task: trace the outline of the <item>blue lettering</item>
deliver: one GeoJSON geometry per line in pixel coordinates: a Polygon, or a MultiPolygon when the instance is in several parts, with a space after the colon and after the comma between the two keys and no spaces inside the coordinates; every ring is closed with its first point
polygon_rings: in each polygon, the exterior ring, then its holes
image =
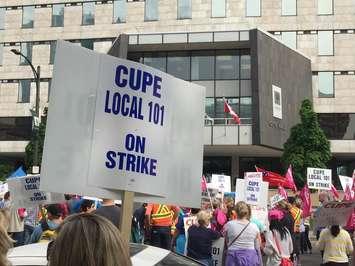
{"type": "Polygon", "coordinates": [[[156,170],[157,160],[155,159],[151,159],[150,162],[150,175],[152,176],[156,176],[156,170]]]}
{"type": "Polygon", "coordinates": [[[148,168],[149,158],[142,157],[141,168],[140,172],[145,174],[149,174],[148,168]]]}
{"type": "Polygon", "coordinates": [[[120,87],[125,87],[127,84],[127,79],[123,79],[121,76],[121,74],[125,74],[126,75],[128,74],[128,70],[126,66],[120,65],[116,68],[116,72],[115,81],[116,85],[120,87]]]}
{"type": "Polygon", "coordinates": [[[129,108],[125,106],[127,102],[128,104],[130,101],[129,95],[128,94],[124,94],[122,97],[122,104],[121,113],[123,116],[127,116],[129,113],[129,108]]]}
{"type": "Polygon", "coordinates": [[[126,171],[135,171],[135,155],[131,154],[127,154],[127,160],[126,167],[126,171]]]}
{"type": "Polygon", "coordinates": [[[150,86],[152,85],[153,81],[153,77],[150,73],[146,72],[143,72],[143,76],[142,89],[143,92],[146,92],[147,85],[150,86]]]}
{"type": "Polygon", "coordinates": [[[109,101],[110,91],[108,90],[106,91],[105,106],[105,112],[107,113],[111,113],[111,109],[109,109],[109,101]]]}
{"type": "Polygon", "coordinates": [[[129,151],[133,151],[134,149],[135,143],[134,139],[135,141],[135,138],[133,134],[127,134],[126,136],[125,143],[125,148],[129,151]]]}
{"type": "Polygon", "coordinates": [[[153,96],[160,98],[161,98],[160,89],[161,91],[161,85],[160,83],[162,82],[162,78],[158,76],[154,76],[154,81],[153,92],[153,96]]]}
{"type": "Polygon", "coordinates": [[[121,97],[120,93],[116,92],[113,94],[112,107],[112,113],[118,115],[120,111],[121,97]]]}
{"type": "Polygon", "coordinates": [[[133,68],[130,69],[129,81],[129,85],[131,89],[135,90],[139,90],[141,86],[142,75],[142,71],[138,69],[136,71],[136,77],[135,74],[135,69],[133,68]]]}
{"type": "Polygon", "coordinates": [[[119,157],[119,163],[118,167],[121,171],[123,169],[123,165],[124,159],[125,158],[127,154],[125,153],[117,152],[117,154],[119,157]]]}
{"type": "Polygon", "coordinates": [[[106,167],[111,169],[115,167],[116,165],[114,158],[116,158],[116,153],[113,151],[109,151],[106,153],[106,157],[108,161],[106,161],[106,167]]]}

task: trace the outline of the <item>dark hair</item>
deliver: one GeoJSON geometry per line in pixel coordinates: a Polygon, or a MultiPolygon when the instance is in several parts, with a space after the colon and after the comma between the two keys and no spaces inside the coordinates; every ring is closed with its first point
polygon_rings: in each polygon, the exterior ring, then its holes
{"type": "Polygon", "coordinates": [[[330,229],[330,231],[332,235],[332,236],[336,237],[338,236],[340,232],[340,228],[339,225],[332,225],[330,229]]]}
{"type": "Polygon", "coordinates": [[[10,197],[10,193],[8,190],[4,195],[4,200],[8,200],[10,197]]]}
{"type": "Polygon", "coordinates": [[[57,219],[62,216],[62,212],[61,207],[57,204],[51,204],[46,207],[48,214],[51,214],[52,217],[57,219]]]}
{"type": "Polygon", "coordinates": [[[285,239],[287,235],[287,229],[285,225],[285,219],[280,220],[274,219],[270,221],[269,228],[271,231],[275,230],[280,234],[281,238],[281,240],[285,239]]]}
{"type": "Polygon", "coordinates": [[[201,209],[195,208],[191,208],[191,214],[195,214],[194,215],[198,213],[200,210],[201,209]]]}
{"type": "Polygon", "coordinates": [[[287,198],[287,200],[290,204],[294,204],[296,199],[297,198],[291,196],[287,198]]]}
{"type": "Polygon", "coordinates": [[[86,211],[92,207],[93,204],[94,206],[94,201],[86,199],[84,199],[81,204],[80,207],[80,212],[88,212],[86,211]]]}

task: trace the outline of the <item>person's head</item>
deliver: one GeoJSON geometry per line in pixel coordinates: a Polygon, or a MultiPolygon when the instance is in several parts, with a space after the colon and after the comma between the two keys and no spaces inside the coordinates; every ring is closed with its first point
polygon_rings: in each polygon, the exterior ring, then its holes
{"type": "Polygon", "coordinates": [[[214,199],[212,205],[214,210],[215,209],[222,207],[221,206],[221,201],[218,199],[214,199]]]}
{"type": "Polygon", "coordinates": [[[251,211],[247,204],[243,201],[241,201],[237,203],[235,207],[235,210],[237,214],[237,218],[240,219],[250,219],[251,215],[251,211]]]}
{"type": "Polygon", "coordinates": [[[200,210],[201,209],[195,208],[191,208],[191,214],[193,215],[197,215],[197,214],[200,210]]]}
{"type": "Polygon", "coordinates": [[[49,220],[56,220],[61,218],[62,216],[62,212],[61,207],[57,204],[51,204],[46,207],[47,211],[47,215],[49,220]]]}
{"type": "Polygon", "coordinates": [[[80,212],[90,213],[91,212],[95,210],[95,202],[91,200],[85,199],[84,199],[80,206],[80,212]]]}
{"type": "Polygon", "coordinates": [[[277,203],[278,208],[279,208],[283,210],[288,211],[290,209],[290,205],[286,200],[282,200],[277,203]]]}
{"type": "Polygon", "coordinates": [[[278,231],[281,237],[281,239],[284,239],[286,237],[287,231],[284,218],[285,216],[282,210],[275,209],[271,209],[268,214],[269,224],[269,228],[272,232],[274,230],[278,231]]]}
{"type": "Polygon", "coordinates": [[[132,266],[128,250],[128,244],[123,240],[119,231],[110,221],[103,217],[90,213],[83,213],[69,216],[64,221],[58,229],[58,235],[49,252],[49,266],[75,266],[79,265],[94,266],[132,266]]]}
{"type": "Polygon", "coordinates": [[[337,237],[340,232],[340,228],[339,225],[332,225],[330,229],[330,231],[333,237],[337,237]]]}
{"type": "Polygon", "coordinates": [[[10,193],[8,190],[4,195],[4,200],[10,200],[10,193]]]}
{"type": "Polygon", "coordinates": [[[8,236],[7,230],[9,222],[9,214],[7,210],[1,208],[0,213],[0,265],[10,265],[7,259],[7,254],[10,248],[12,248],[13,244],[14,241],[8,236]]]}
{"type": "Polygon", "coordinates": [[[113,199],[109,199],[103,198],[102,201],[102,205],[107,205],[105,206],[111,205],[115,205],[115,203],[113,199]]]}
{"type": "Polygon", "coordinates": [[[197,213],[197,220],[200,226],[204,226],[207,227],[209,225],[211,217],[211,214],[208,212],[204,210],[202,210],[197,213]]]}
{"type": "Polygon", "coordinates": [[[318,196],[319,200],[319,202],[323,204],[329,201],[330,201],[330,196],[328,192],[327,191],[323,191],[321,192],[320,192],[318,196]]]}

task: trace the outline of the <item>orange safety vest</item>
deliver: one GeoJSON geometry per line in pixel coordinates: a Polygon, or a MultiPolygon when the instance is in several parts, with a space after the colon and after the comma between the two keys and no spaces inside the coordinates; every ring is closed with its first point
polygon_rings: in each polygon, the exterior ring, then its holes
{"type": "Polygon", "coordinates": [[[294,220],[294,232],[300,232],[300,228],[301,222],[302,211],[297,207],[292,207],[290,210],[292,216],[294,220]]]}
{"type": "Polygon", "coordinates": [[[171,226],[172,224],[173,213],[170,207],[166,205],[162,204],[153,204],[151,216],[151,222],[153,226],[171,226]]]}

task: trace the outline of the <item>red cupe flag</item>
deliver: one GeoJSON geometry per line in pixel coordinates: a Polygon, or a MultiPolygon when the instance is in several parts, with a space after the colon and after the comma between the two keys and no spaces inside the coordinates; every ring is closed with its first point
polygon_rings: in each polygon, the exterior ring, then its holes
{"type": "Polygon", "coordinates": [[[290,188],[295,192],[297,192],[297,188],[296,186],[293,178],[292,167],[293,166],[289,165],[288,169],[285,175],[285,177],[287,181],[288,185],[288,187],[292,187],[290,188]]]}
{"type": "Polygon", "coordinates": [[[279,186],[278,189],[278,194],[282,196],[283,196],[283,198],[287,200],[288,196],[286,191],[283,187],[279,186]]]}
{"type": "Polygon", "coordinates": [[[229,113],[232,117],[234,121],[238,124],[242,123],[241,122],[239,116],[235,113],[231,107],[224,98],[224,111],[225,113],[229,113]]]}
{"type": "Polygon", "coordinates": [[[337,190],[333,184],[331,186],[331,191],[334,198],[338,198],[339,200],[339,194],[337,190]]]}
{"type": "Polygon", "coordinates": [[[276,186],[276,187],[280,186],[286,188],[291,188],[291,189],[293,188],[289,186],[287,180],[281,175],[280,174],[269,171],[255,166],[257,172],[262,172],[263,176],[263,181],[268,182],[270,186],[276,186]]]}
{"type": "Polygon", "coordinates": [[[207,191],[207,183],[205,177],[206,176],[202,176],[201,183],[201,190],[204,191],[202,192],[207,191]]]}
{"type": "Polygon", "coordinates": [[[351,201],[352,199],[352,195],[351,190],[349,186],[350,185],[347,185],[345,190],[344,195],[343,201],[351,201]]]}
{"type": "Polygon", "coordinates": [[[311,198],[308,186],[307,187],[307,183],[303,188],[300,193],[300,198],[302,199],[302,203],[303,217],[307,217],[311,215],[311,198]]]}

